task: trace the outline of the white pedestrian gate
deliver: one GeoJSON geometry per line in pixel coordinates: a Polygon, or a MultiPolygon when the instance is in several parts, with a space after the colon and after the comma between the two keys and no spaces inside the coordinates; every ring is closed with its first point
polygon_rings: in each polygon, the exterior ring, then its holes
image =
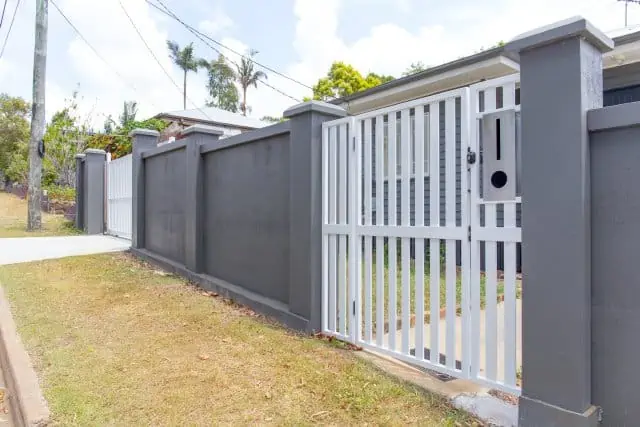
{"type": "Polygon", "coordinates": [[[518,276],[517,244],[521,238],[516,222],[516,203],[489,203],[482,200],[480,120],[485,113],[516,108],[517,76],[488,82],[325,123],[323,127],[323,332],[414,364],[459,378],[467,378],[518,395],[519,302],[516,297],[521,285],[518,276]]]}
{"type": "Polygon", "coordinates": [[[130,154],[107,163],[106,179],[107,185],[106,197],[107,207],[107,233],[116,236],[128,239],[131,239],[132,233],[132,155],[130,154]]]}

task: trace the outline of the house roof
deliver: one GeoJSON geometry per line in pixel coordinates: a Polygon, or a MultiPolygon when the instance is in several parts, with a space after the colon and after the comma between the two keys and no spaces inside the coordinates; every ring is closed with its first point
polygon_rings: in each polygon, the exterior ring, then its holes
{"type": "MultiPolygon", "coordinates": [[[[432,78],[441,74],[464,67],[482,63],[495,58],[505,57],[517,63],[519,62],[519,58],[511,52],[506,51],[503,46],[499,46],[465,57],[406,76],[402,77],[396,79],[378,86],[330,101],[331,103],[339,105],[383,92],[418,81],[432,78]]],[[[616,48],[635,42],[640,41],[640,26],[634,26],[606,34],[613,38],[616,48]]]]}
{"type": "Polygon", "coordinates": [[[215,107],[203,107],[198,109],[194,109],[180,110],[161,113],[155,116],[157,119],[179,120],[181,119],[205,124],[240,128],[245,129],[253,129],[265,127],[271,124],[258,119],[244,116],[240,114],[231,112],[215,107]]]}

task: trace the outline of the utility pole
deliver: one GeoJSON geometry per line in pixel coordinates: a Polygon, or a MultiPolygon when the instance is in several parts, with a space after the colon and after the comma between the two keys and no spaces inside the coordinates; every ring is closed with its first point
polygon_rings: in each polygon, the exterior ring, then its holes
{"type": "Polygon", "coordinates": [[[34,49],[33,78],[33,99],[29,151],[28,200],[28,208],[27,229],[31,231],[41,229],[41,195],[42,161],[44,154],[44,145],[43,140],[45,124],[45,88],[48,20],[48,0],[36,0],[35,44],[34,49]]]}
{"type": "Polygon", "coordinates": [[[628,7],[629,3],[631,3],[640,4],[640,0],[617,0],[619,1],[623,1],[625,4],[625,27],[629,26],[628,25],[628,7]]]}

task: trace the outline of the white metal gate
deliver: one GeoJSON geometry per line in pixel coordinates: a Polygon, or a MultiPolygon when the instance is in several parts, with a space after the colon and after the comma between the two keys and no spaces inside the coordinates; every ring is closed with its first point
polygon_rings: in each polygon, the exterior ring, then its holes
{"type": "Polygon", "coordinates": [[[517,307],[516,243],[521,240],[516,224],[516,203],[490,204],[481,201],[480,162],[467,163],[467,151],[481,153],[477,125],[482,114],[515,105],[516,80],[484,83],[325,123],[323,129],[323,332],[417,365],[460,378],[468,378],[517,394],[517,307]],[[496,223],[496,211],[504,218],[496,223]]]}
{"type": "Polygon", "coordinates": [[[130,154],[107,163],[107,233],[116,236],[131,240],[132,230],[132,155],[130,154]]]}

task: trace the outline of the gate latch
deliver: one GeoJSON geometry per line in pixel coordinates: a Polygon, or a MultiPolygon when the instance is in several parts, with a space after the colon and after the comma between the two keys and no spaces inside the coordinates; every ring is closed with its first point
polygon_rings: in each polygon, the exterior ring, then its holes
{"type": "Polygon", "coordinates": [[[476,163],[476,154],[474,151],[473,152],[469,146],[467,153],[467,163],[471,165],[476,163]]]}

